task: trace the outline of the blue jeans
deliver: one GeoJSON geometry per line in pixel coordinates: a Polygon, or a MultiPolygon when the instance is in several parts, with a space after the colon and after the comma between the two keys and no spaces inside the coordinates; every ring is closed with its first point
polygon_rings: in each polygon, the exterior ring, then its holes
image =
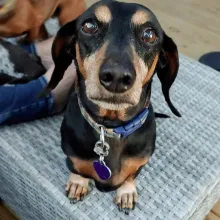
{"type": "Polygon", "coordinates": [[[42,76],[36,80],[31,81],[25,84],[9,85],[0,86],[0,124],[11,124],[23,122],[32,120],[46,116],[50,115],[52,111],[52,108],[54,101],[52,94],[51,94],[46,97],[41,98],[37,98],[37,95],[46,87],[47,83],[46,79],[42,76]]]}

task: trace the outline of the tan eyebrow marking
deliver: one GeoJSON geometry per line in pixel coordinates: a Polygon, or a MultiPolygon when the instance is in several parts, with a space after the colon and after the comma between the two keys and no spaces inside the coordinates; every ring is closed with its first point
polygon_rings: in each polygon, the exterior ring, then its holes
{"type": "Polygon", "coordinates": [[[139,10],[133,15],[131,20],[133,24],[137,25],[141,25],[145,23],[150,20],[150,16],[147,12],[140,10],[139,10]]]}
{"type": "Polygon", "coordinates": [[[110,10],[107,6],[103,5],[99,7],[95,10],[95,15],[97,19],[101,22],[105,23],[109,23],[112,19],[112,15],[110,10]]]}

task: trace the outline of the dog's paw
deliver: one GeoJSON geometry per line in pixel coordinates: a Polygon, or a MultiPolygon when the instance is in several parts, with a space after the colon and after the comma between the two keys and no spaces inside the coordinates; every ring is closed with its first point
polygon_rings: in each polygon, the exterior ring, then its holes
{"type": "Polygon", "coordinates": [[[121,211],[128,215],[131,210],[134,210],[137,200],[138,195],[137,193],[136,186],[134,181],[130,182],[131,181],[127,181],[119,188],[118,189],[116,193],[115,204],[118,206],[119,210],[120,211],[121,211]]]}
{"type": "Polygon", "coordinates": [[[69,179],[66,185],[66,189],[65,190],[67,195],[70,200],[70,203],[73,204],[77,203],[78,201],[82,201],[84,198],[88,193],[89,179],[81,177],[80,175],[75,174],[71,174],[69,179]]]}

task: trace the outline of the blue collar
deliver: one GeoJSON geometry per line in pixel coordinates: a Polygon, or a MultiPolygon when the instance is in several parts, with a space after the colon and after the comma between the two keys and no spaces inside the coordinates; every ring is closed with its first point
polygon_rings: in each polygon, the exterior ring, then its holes
{"type": "Polygon", "coordinates": [[[113,132],[117,134],[120,134],[120,137],[123,138],[127,137],[129,135],[134,132],[138,129],[143,125],[147,118],[149,113],[149,109],[148,108],[144,108],[141,113],[140,113],[134,118],[127,123],[127,124],[113,129],[113,132]]]}
{"type": "Polygon", "coordinates": [[[142,126],[146,120],[148,116],[149,112],[149,108],[147,107],[142,110],[142,112],[137,115],[131,120],[127,122],[127,124],[121,126],[116,128],[107,128],[104,126],[95,122],[85,109],[82,104],[79,97],[79,94],[77,94],[78,100],[79,105],[81,113],[94,130],[96,130],[99,135],[101,134],[101,127],[103,127],[105,134],[106,137],[114,138],[118,139],[125,138],[134,132],[142,126]]]}

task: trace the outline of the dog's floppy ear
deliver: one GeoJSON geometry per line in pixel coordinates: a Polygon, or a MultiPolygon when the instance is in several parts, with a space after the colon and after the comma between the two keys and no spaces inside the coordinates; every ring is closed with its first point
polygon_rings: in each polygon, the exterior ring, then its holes
{"type": "Polygon", "coordinates": [[[55,88],[63,77],[64,74],[69,65],[71,64],[73,59],[75,56],[75,40],[76,36],[75,35],[76,25],[76,20],[75,20],[68,23],[61,28],[58,32],[53,43],[52,48],[52,55],[55,66],[51,79],[46,89],[46,93],[50,92],[51,90],[55,88]]]}
{"type": "Polygon", "coordinates": [[[177,75],[179,67],[179,59],[177,47],[173,40],[164,33],[164,37],[163,46],[159,59],[157,67],[157,74],[159,79],[160,79],[162,86],[162,91],[166,101],[168,105],[171,110],[176,116],[181,117],[181,115],[171,102],[169,95],[169,91],[177,75]]]}

